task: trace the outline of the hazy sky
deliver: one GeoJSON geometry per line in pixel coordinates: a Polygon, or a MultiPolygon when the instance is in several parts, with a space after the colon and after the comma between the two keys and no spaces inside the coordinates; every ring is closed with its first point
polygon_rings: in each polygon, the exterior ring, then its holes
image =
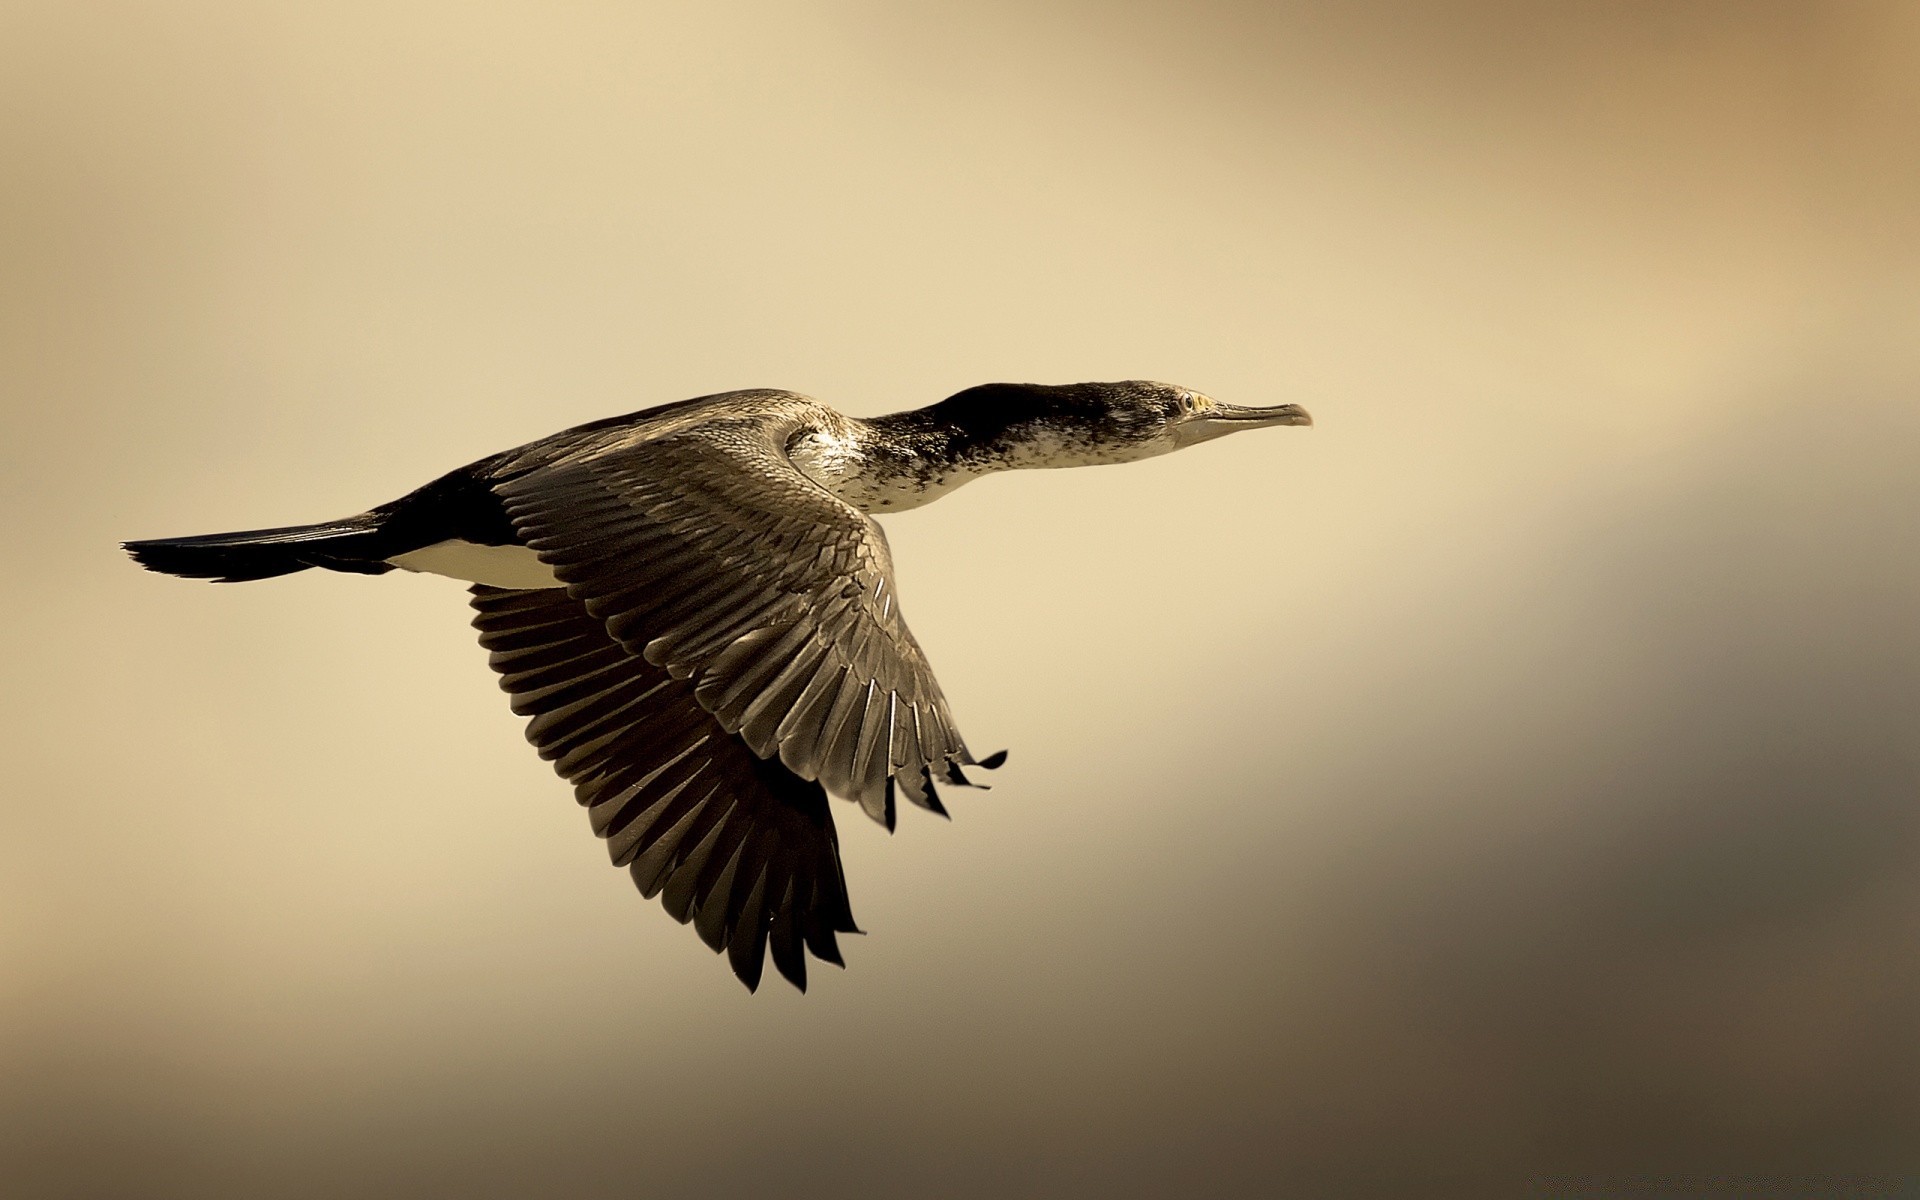
{"type": "Polygon", "coordinates": [[[0,13],[0,446],[5,762],[0,790],[0,1192],[55,1196],[1040,1196],[1498,1194],[1547,1178],[1565,1195],[1627,1177],[1740,1178],[1747,1194],[1807,1195],[1805,1181],[1920,1175],[1920,116],[1920,8],[1908,3],[882,4],[7,2],[0,13]],[[998,477],[889,523],[905,607],[975,748],[1012,750],[992,792],[956,795],[951,824],[911,811],[894,837],[837,806],[858,937],[803,997],[775,981],[755,995],[607,863],[565,787],[524,743],[448,580],[307,575],[221,588],[140,573],[116,541],[327,519],[389,499],[457,464],[576,422],[735,386],[792,387],[862,414],[922,405],[975,382],[1172,379],[1233,402],[1307,404],[1318,427],[1253,434],[1131,467],[998,477]]]}

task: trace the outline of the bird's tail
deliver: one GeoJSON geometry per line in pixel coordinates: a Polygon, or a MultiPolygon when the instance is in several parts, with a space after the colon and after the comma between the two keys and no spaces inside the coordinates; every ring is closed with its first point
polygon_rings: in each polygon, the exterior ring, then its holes
{"type": "Polygon", "coordinates": [[[141,565],[153,571],[184,577],[227,582],[247,581],[284,575],[312,567],[377,575],[393,568],[383,560],[390,550],[382,536],[383,517],[372,512],[343,519],[311,525],[176,538],[124,542],[122,547],[141,565]]]}

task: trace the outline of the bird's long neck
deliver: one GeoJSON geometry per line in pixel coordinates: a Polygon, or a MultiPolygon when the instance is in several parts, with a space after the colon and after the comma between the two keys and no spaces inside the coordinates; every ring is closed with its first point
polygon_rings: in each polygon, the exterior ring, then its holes
{"type": "Polygon", "coordinates": [[[788,451],[796,466],[844,500],[869,513],[895,512],[919,507],[982,475],[1018,467],[1062,465],[1042,460],[1041,448],[1020,436],[1020,430],[1004,426],[989,428],[964,425],[944,417],[932,407],[865,419],[841,417],[839,421],[795,439],[788,451]]]}

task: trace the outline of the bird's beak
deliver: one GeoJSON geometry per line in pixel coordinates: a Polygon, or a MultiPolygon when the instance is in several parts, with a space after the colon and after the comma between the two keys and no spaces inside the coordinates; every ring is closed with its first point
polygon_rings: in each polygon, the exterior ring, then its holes
{"type": "Polygon", "coordinates": [[[1310,426],[1314,423],[1309,413],[1299,405],[1290,404],[1273,407],[1246,407],[1215,402],[1212,406],[1195,413],[1174,427],[1180,446],[1196,444],[1242,430],[1278,426],[1310,426]]]}

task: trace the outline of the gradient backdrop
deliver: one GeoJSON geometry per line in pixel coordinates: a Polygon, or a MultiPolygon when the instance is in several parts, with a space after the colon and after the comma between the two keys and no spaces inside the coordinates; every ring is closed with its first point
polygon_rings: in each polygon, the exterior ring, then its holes
{"type": "Polygon", "coordinates": [[[0,2],[0,662],[0,1191],[9,1196],[1197,1196],[1581,1193],[1624,1178],[1739,1179],[1748,1195],[1875,1194],[1920,1167],[1920,14],[1914,3],[831,3],[103,2],[0,2]],[[1308,404],[1319,427],[1246,436],[1145,465],[997,478],[890,524],[906,608],[974,745],[1013,751],[992,792],[957,796],[952,824],[908,811],[896,837],[839,808],[853,909],[869,932],[802,997],[775,980],[751,997],[694,937],[637,897],[506,710],[450,580],[312,575],[220,588],[139,573],[115,541],[325,519],[388,499],[459,463],[583,420],[736,386],[793,387],[864,414],[920,405],[982,380],[1174,379],[1235,402],[1308,404]]]}

